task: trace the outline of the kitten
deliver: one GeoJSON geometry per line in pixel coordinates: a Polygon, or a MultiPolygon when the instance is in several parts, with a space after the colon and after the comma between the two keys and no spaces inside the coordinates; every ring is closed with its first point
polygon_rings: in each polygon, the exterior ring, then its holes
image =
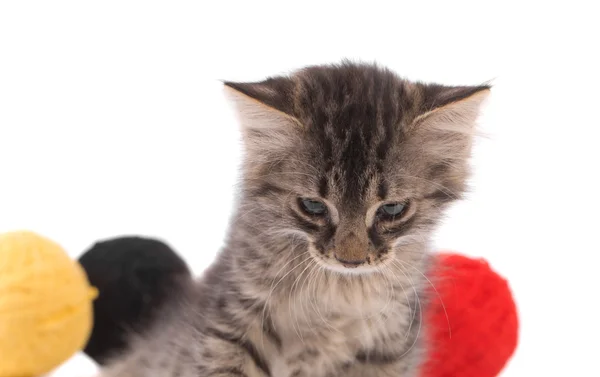
{"type": "Polygon", "coordinates": [[[489,86],[453,87],[409,82],[378,66],[345,62],[339,65],[307,67],[288,76],[273,77],[258,83],[224,83],[239,115],[246,152],[239,201],[224,250],[200,280],[188,288],[148,333],[132,343],[132,349],[103,372],[108,376],[241,377],[416,376],[427,347],[422,338],[427,324],[422,322],[421,313],[425,298],[428,239],[447,205],[460,197],[465,189],[473,131],[480,105],[489,92],[489,86]]]}

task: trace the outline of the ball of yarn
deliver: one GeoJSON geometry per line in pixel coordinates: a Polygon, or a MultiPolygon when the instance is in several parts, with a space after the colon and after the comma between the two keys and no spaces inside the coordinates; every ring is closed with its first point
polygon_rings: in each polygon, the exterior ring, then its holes
{"type": "Polygon", "coordinates": [[[79,261],[85,270],[91,282],[99,291],[99,297],[94,303],[94,327],[90,338],[84,350],[86,354],[99,364],[103,365],[124,350],[132,332],[142,333],[149,327],[155,314],[180,288],[181,284],[192,282],[192,276],[187,264],[165,243],[156,239],[132,236],[109,239],[96,243],[80,257],[79,261]]]}
{"type": "Polygon", "coordinates": [[[92,327],[92,300],[96,293],[89,285],[84,271],[59,245],[39,235],[29,232],[12,232],[0,235],[0,377],[21,377],[38,376],[52,370],[66,360],[85,345],[92,327]]]}
{"type": "Polygon", "coordinates": [[[518,336],[518,320],[516,306],[507,281],[491,269],[486,261],[453,254],[443,254],[438,256],[438,263],[432,274],[432,283],[438,292],[432,292],[433,296],[426,317],[430,348],[427,362],[424,367],[422,377],[494,377],[501,371],[514,352],[517,344],[518,336]]]}

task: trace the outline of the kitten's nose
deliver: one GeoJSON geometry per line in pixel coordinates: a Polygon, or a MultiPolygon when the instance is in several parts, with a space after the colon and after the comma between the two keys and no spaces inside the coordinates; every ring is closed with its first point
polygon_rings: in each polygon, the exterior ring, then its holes
{"type": "Polygon", "coordinates": [[[343,265],[350,268],[356,267],[366,262],[367,256],[367,244],[353,232],[349,232],[338,240],[334,253],[334,257],[343,265]]]}

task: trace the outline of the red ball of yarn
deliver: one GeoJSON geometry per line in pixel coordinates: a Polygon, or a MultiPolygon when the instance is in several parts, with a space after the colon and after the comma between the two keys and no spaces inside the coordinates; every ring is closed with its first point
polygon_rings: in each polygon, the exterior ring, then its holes
{"type": "Polygon", "coordinates": [[[423,370],[422,377],[494,377],[502,370],[516,349],[518,338],[518,320],[516,306],[507,281],[491,269],[486,261],[453,254],[440,254],[437,260],[438,264],[433,272],[431,282],[437,292],[432,292],[431,301],[425,313],[425,322],[427,326],[427,335],[430,345],[429,354],[423,370]]]}

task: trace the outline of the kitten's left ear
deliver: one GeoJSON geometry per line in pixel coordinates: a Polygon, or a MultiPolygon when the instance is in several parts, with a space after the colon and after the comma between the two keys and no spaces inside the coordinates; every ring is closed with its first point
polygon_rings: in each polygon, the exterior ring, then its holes
{"type": "Polygon", "coordinates": [[[420,85],[415,89],[419,92],[420,105],[416,115],[409,129],[416,136],[421,148],[428,153],[449,160],[465,159],[470,153],[470,149],[476,129],[476,121],[483,103],[490,93],[490,86],[486,85],[466,87],[452,87],[437,85],[420,85]]]}
{"type": "Polygon", "coordinates": [[[439,129],[461,133],[472,134],[482,104],[488,96],[490,92],[491,86],[487,85],[475,86],[465,86],[453,87],[438,85],[421,85],[421,97],[422,99],[418,113],[413,123],[417,128],[420,124],[427,123],[427,128],[439,129]]]}

